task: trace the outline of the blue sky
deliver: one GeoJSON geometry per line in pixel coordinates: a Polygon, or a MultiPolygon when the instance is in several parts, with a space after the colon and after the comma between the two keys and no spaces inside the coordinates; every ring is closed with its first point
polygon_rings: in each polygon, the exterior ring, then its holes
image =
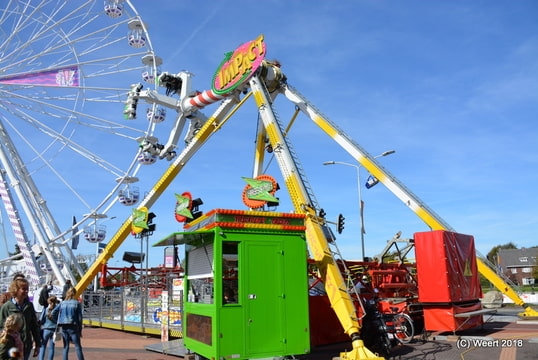
{"type": "MultiPolygon", "coordinates": [[[[538,6],[535,1],[353,1],[339,2],[317,1],[157,1],[131,0],[148,26],[153,48],[163,60],[162,70],[172,73],[187,70],[195,74],[194,87],[199,90],[210,89],[213,74],[226,53],[264,33],[269,58],[279,59],[288,82],[373,156],[394,149],[395,153],[377,160],[458,232],[474,235],[477,249],[485,254],[494,246],[511,242],[520,247],[538,246],[538,124],[535,119],[538,114],[538,27],[535,16],[538,6]]],[[[173,218],[174,194],[189,191],[204,200],[203,211],[215,208],[242,208],[241,191],[245,184],[241,177],[251,175],[257,115],[251,100],[196,155],[151,210],[156,214],[157,229],[150,244],[182,228],[173,218]]],[[[356,169],[343,165],[323,166],[324,161],[354,162],[352,158],[304,115],[300,116],[289,135],[318,201],[332,221],[341,213],[346,217],[345,231],[337,240],[345,259],[360,258],[359,213],[356,169]]],[[[381,184],[368,190],[363,187],[366,256],[377,255],[398,230],[408,239],[416,232],[428,230],[427,226],[381,184]]],[[[290,118],[294,106],[283,97],[277,99],[275,106],[285,124],[290,118]]],[[[126,209],[111,214],[117,218],[107,220],[109,233],[130,215],[126,209]]],[[[153,168],[143,191],[147,191],[167,164],[158,164],[153,168]]],[[[283,188],[277,195],[283,202],[277,211],[292,211],[286,192],[283,188]]],[[[162,264],[162,249],[151,249],[150,264],[162,264]]],[[[139,240],[128,239],[120,251],[140,250],[139,240]]],[[[268,167],[267,174],[281,177],[274,160],[268,167]]],[[[109,262],[113,266],[124,266],[119,253],[109,262]]],[[[92,252],[93,245],[84,243],[80,251],[92,252]]],[[[361,168],[361,184],[367,179],[367,171],[361,168]]],[[[202,111],[209,116],[216,107],[211,106],[202,111]]]]}
{"type": "MultiPolygon", "coordinates": [[[[538,126],[535,118],[538,113],[538,67],[534,60],[538,54],[538,26],[534,18],[538,5],[531,1],[509,3],[501,1],[485,2],[360,1],[342,2],[269,1],[262,4],[247,1],[225,2],[165,2],[146,8],[143,1],[133,1],[149,24],[155,50],[164,59],[163,70],[172,71],[186,69],[195,73],[195,84],[200,90],[209,88],[211,78],[224,53],[264,33],[269,58],[279,59],[288,81],[373,156],[393,148],[397,153],[378,160],[457,231],[474,235],[478,249],[485,254],[495,245],[513,242],[521,247],[538,246],[538,126]],[[178,24],[176,29],[161,25],[167,21],[178,24]]],[[[347,166],[323,166],[322,162],[332,160],[350,162],[354,160],[302,115],[300,125],[292,129],[293,144],[320,204],[334,220],[339,213],[346,215],[346,228],[338,243],[347,258],[359,258],[359,223],[355,169],[347,166]]],[[[220,150],[203,150],[190,164],[210,177],[210,168],[219,174],[213,189],[219,192],[236,191],[235,205],[241,207],[238,189],[244,185],[238,176],[247,175],[251,165],[248,154],[244,163],[238,165],[235,155],[223,156],[225,148],[236,154],[251,150],[256,113],[237,115],[230,130],[215,135],[208,145],[220,150]],[[220,184],[220,174],[230,173],[230,185],[220,184]],[[241,166],[242,174],[234,172],[241,166]]],[[[365,202],[366,256],[377,254],[394,233],[401,230],[404,237],[412,237],[414,232],[427,230],[426,226],[383,186],[361,191],[365,202]]],[[[204,210],[227,206],[227,200],[206,195],[205,181],[180,175],[174,184],[194,192],[205,200],[204,210]]],[[[269,173],[278,175],[278,169],[273,167],[269,173]]],[[[362,168],[362,182],[368,174],[362,168]]],[[[280,190],[280,198],[286,197],[285,190],[280,190]]],[[[279,99],[285,108],[286,99],[279,99]]]]}

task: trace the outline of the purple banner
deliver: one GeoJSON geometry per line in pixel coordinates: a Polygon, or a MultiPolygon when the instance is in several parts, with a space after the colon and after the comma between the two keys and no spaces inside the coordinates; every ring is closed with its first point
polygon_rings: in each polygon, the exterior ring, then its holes
{"type": "Polygon", "coordinates": [[[64,68],[20,75],[9,77],[10,76],[0,78],[0,84],[36,85],[51,86],[74,87],[79,86],[79,70],[77,66],[72,66],[64,68]]]}

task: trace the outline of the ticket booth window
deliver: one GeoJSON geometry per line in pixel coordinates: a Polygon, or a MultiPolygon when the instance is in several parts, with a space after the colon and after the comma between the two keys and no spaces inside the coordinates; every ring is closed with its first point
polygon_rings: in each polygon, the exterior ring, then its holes
{"type": "Polygon", "coordinates": [[[223,250],[222,253],[222,278],[223,300],[223,304],[238,304],[239,288],[239,275],[238,242],[231,242],[227,241],[222,243],[223,250]]]}
{"type": "Polygon", "coordinates": [[[213,279],[213,242],[199,247],[188,250],[187,255],[188,259],[187,266],[187,278],[189,286],[188,293],[188,302],[199,303],[212,304],[214,296],[213,279]]]}

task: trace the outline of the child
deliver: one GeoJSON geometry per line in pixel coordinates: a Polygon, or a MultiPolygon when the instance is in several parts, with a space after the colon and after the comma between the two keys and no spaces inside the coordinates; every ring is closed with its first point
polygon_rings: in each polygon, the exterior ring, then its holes
{"type": "Polygon", "coordinates": [[[57,323],[59,311],[58,300],[56,296],[52,295],[47,299],[48,307],[44,308],[43,312],[42,312],[40,321],[42,328],[42,338],[40,350],[39,355],[39,360],[44,360],[47,345],[50,339],[50,344],[48,350],[48,359],[51,360],[54,358],[55,345],[54,340],[54,335],[57,330],[57,323]]]}
{"type": "Polygon", "coordinates": [[[22,359],[24,353],[24,349],[22,341],[19,332],[23,325],[23,319],[21,315],[17,313],[15,313],[8,316],[5,321],[4,328],[0,335],[0,360],[22,359]]]}

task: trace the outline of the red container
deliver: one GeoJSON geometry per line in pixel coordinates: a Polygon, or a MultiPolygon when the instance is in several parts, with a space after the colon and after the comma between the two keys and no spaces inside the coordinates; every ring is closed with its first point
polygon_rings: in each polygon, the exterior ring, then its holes
{"type": "Polygon", "coordinates": [[[482,297],[477,267],[474,240],[472,236],[442,230],[414,233],[419,299],[420,303],[446,303],[476,301],[482,297]]]}

